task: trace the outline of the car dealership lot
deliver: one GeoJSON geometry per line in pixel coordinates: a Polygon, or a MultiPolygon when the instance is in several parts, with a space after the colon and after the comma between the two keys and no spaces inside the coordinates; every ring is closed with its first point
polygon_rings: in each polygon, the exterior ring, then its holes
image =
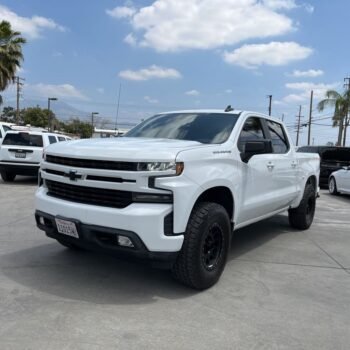
{"type": "Polygon", "coordinates": [[[350,196],[335,197],[322,190],[314,223],[309,231],[301,232],[290,229],[286,215],[281,215],[236,232],[228,263],[219,283],[207,291],[196,292],[174,282],[167,271],[157,270],[144,265],[88,252],[73,252],[64,248],[35,227],[33,198],[36,182],[23,177],[11,184],[0,183],[0,349],[9,349],[177,349],[347,349],[350,342],[350,196]]]}

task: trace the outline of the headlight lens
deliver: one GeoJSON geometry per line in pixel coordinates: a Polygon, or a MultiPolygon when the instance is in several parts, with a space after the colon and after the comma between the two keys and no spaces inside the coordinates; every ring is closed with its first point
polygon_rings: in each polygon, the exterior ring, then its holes
{"type": "Polygon", "coordinates": [[[139,162],[137,166],[137,170],[140,171],[167,171],[171,170],[175,171],[176,176],[177,175],[181,175],[184,169],[184,163],[182,162],[139,162]]]}
{"type": "Polygon", "coordinates": [[[159,171],[176,170],[176,163],[174,162],[146,162],[144,163],[138,163],[138,167],[137,170],[140,171],[159,171]]]}

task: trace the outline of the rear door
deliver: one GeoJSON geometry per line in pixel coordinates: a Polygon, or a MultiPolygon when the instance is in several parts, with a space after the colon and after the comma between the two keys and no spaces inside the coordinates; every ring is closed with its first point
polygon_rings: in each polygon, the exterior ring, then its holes
{"type": "Polygon", "coordinates": [[[271,170],[270,174],[273,182],[271,196],[271,200],[274,204],[273,206],[274,210],[279,210],[289,205],[298,195],[298,162],[293,149],[289,143],[287,135],[282,124],[266,118],[263,122],[265,123],[267,129],[268,137],[272,141],[273,154],[267,155],[268,162],[271,166],[271,170]]]}

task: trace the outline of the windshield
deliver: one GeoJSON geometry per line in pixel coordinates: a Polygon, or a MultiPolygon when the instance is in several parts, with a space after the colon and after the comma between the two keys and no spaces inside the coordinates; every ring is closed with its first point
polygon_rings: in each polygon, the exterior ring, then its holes
{"type": "Polygon", "coordinates": [[[173,113],[169,114],[163,114],[157,115],[148,119],[137,126],[124,135],[124,137],[162,138],[169,139],[186,140],[195,141],[208,144],[219,144],[225,142],[228,138],[238,118],[239,114],[209,113],[173,113]]]}
{"type": "Polygon", "coordinates": [[[35,135],[27,133],[18,133],[14,134],[10,133],[7,133],[4,139],[3,144],[4,145],[28,146],[35,147],[43,147],[43,142],[42,135],[35,135]]]}

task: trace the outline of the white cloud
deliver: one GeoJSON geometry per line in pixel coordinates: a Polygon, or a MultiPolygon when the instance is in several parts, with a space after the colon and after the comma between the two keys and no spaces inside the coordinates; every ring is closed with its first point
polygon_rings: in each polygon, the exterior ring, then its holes
{"type": "Polygon", "coordinates": [[[40,37],[42,32],[49,29],[54,30],[62,31],[66,31],[66,28],[58,24],[52,19],[39,16],[25,17],[20,16],[5,6],[0,5],[0,20],[6,20],[10,22],[14,29],[21,32],[23,36],[33,39],[40,37]]]}
{"type": "Polygon", "coordinates": [[[106,9],[106,13],[112,17],[119,19],[120,18],[126,18],[131,17],[136,13],[136,9],[134,7],[122,6],[118,6],[110,10],[106,9]]]}
{"type": "Polygon", "coordinates": [[[194,89],[186,92],[185,93],[186,95],[191,96],[199,96],[200,94],[201,93],[197,90],[194,89]]]}
{"type": "Polygon", "coordinates": [[[52,53],[52,56],[55,57],[62,57],[63,55],[63,53],[61,52],[56,51],[52,53]]]}
{"type": "Polygon", "coordinates": [[[98,93],[103,94],[104,94],[105,90],[106,89],[99,87],[101,88],[98,88],[96,89],[98,93]]]}
{"type": "Polygon", "coordinates": [[[225,93],[229,94],[233,92],[233,90],[231,89],[227,89],[226,88],[225,93]]]}
{"type": "Polygon", "coordinates": [[[121,18],[127,18],[133,30],[127,37],[126,42],[152,48],[158,51],[176,51],[188,49],[211,49],[236,44],[242,41],[257,38],[265,38],[285,34],[295,29],[291,19],[276,10],[286,10],[292,6],[293,0],[268,0],[269,5],[259,0],[219,0],[213,1],[207,0],[203,1],[173,0],[156,0],[151,5],[136,9],[132,6],[117,7],[114,17],[121,18]]]}
{"type": "Polygon", "coordinates": [[[294,70],[293,73],[292,72],[291,76],[296,77],[315,77],[320,76],[324,74],[325,73],[321,70],[319,70],[311,69],[306,71],[294,70]]]}
{"type": "Polygon", "coordinates": [[[310,4],[303,4],[303,6],[308,13],[312,14],[314,11],[314,6],[313,6],[310,4]]]}
{"type": "Polygon", "coordinates": [[[331,84],[319,83],[319,84],[308,82],[297,82],[293,83],[286,83],[285,86],[288,89],[294,90],[296,92],[283,97],[283,101],[287,103],[304,102],[310,98],[311,89],[314,91],[314,99],[319,100],[325,98],[326,91],[332,89],[336,89],[339,85],[339,83],[329,83],[331,84]]]}
{"type": "Polygon", "coordinates": [[[153,104],[159,103],[160,102],[156,99],[152,98],[148,96],[144,96],[144,100],[145,100],[150,103],[153,104]]]}
{"type": "Polygon", "coordinates": [[[302,46],[294,42],[271,42],[267,44],[253,44],[245,45],[231,52],[225,52],[223,56],[224,59],[227,63],[241,66],[250,69],[256,69],[258,66],[263,65],[279,66],[287,64],[293,61],[304,59],[308,57],[312,54],[313,50],[310,48],[302,46]]]}
{"type": "Polygon", "coordinates": [[[280,9],[284,9],[289,10],[297,7],[295,0],[263,0],[264,5],[272,9],[276,10],[280,9]]]}
{"type": "Polygon", "coordinates": [[[172,68],[166,68],[155,65],[151,65],[150,67],[144,68],[136,71],[130,70],[124,70],[119,73],[119,77],[129,80],[140,81],[145,81],[151,79],[176,79],[181,78],[181,73],[176,70],[172,68]]]}
{"type": "Polygon", "coordinates": [[[66,99],[89,100],[82,92],[80,92],[77,88],[70,84],[64,84],[58,85],[48,84],[38,83],[40,84],[26,85],[25,88],[29,93],[37,96],[46,98],[50,97],[54,97],[66,99]]]}
{"type": "Polygon", "coordinates": [[[131,33],[130,33],[124,38],[124,42],[130,45],[131,46],[137,46],[137,40],[133,34],[131,33]]]}

